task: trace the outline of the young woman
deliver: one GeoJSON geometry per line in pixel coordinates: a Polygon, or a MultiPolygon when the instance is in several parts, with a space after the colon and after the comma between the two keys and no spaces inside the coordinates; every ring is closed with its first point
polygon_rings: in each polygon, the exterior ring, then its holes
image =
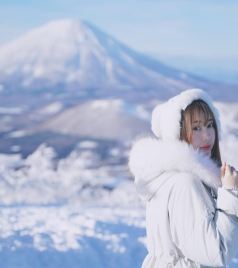
{"type": "Polygon", "coordinates": [[[221,160],[219,146],[219,138],[220,124],[217,110],[213,105],[209,96],[203,91],[199,89],[192,89],[183,92],[163,104],[156,106],[152,114],[152,130],[158,138],[144,138],[135,142],[130,154],[129,165],[131,171],[135,177],[135,182],[139,195],[146,201],[146,221],[148,254],[143,263],[142,268],[165,268],[174,267],[178,268],[225,267],[238,252],[238,173],[234,168],[226,164],[221,165],[221,160]]]}

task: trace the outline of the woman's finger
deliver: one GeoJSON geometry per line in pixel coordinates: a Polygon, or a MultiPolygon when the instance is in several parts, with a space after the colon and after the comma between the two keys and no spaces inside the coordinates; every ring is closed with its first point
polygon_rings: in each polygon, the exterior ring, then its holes
{"type": "Polygon", "coordinates": [[[227,175],[231,175],[232,174],[230,165],[226,165],[226,168],[225,173],[227,173],[227,175]]]}
{"type": "Polygon", "coordinates": [[[223,162],[221,168],[221,177],[224,177],[225,173],[225,162],[223,162]]]}

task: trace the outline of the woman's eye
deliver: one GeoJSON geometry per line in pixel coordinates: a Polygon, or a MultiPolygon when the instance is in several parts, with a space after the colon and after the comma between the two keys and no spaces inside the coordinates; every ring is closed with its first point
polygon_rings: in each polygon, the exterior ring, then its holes
{"type": "Polygon", "coordinates": [[[192,130],[196,131],[200,130],[200,127],[193,127],[192,130]]]}
{"type": "Polygon", "coordinates": [[[209,123],[207,126],[208,128],[212,128],[213,127],[213,123],[209,123]]]}

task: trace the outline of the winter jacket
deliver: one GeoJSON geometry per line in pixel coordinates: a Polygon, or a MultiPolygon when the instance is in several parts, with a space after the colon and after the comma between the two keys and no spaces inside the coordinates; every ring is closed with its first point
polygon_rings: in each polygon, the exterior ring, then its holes
{"type": "Polygon", "coordinates": [[[146,218],[147,244],[148,254],[143,263],[142,268],[167,268],[171,267],[180,268],[185,268],[225,267],[238,252],[238,192],[234,190],[228,190],[221,187],[220,174],[220,168],[207,156],[198,151],[194,150],[191,145],[181,141],[172,140],[166,141],[149,137],[138,140],[135,142],[130,153],[129,164],[130,169],[135,178],[135,183],[138,193],[146,202],[146,218]]]}

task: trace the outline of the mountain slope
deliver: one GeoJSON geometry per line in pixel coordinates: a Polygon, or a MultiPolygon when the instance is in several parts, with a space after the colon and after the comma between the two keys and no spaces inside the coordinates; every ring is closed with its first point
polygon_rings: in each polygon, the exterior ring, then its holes
{"type": "Polygon", "coordinates": [[[139,106],[133,106],[126,103],[119,99],[113,99],[109,100],[96,100],[88,101],[82,104],[79,104],[64,111],[50,119],[39,125],[34,131],[44,131],[48,130],[64,134],[101,139],[118,140],[129,140],[140,134],[140,135],[151,132],[150,131],[149,123],[146,117],[146,112],[139,106]]]}

